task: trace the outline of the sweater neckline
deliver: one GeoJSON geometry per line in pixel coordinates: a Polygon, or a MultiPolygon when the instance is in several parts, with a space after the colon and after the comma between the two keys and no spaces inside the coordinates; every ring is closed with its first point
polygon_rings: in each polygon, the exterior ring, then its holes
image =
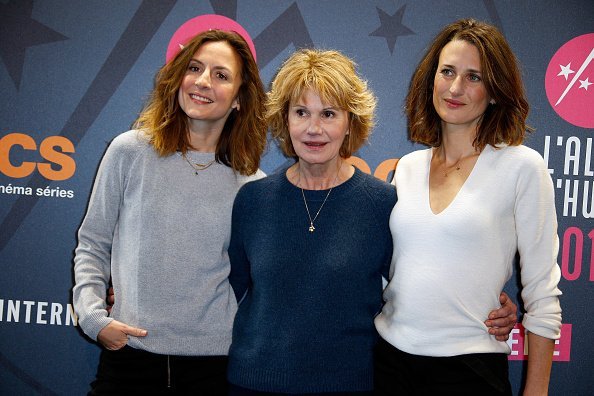
{"type": "Polygon", "coordinates": [[[479,173],[484,159],[487,155],[487,151],[491,152],[492,148],[487,144],[480,153],[469,175],[460,188],[450,203],[440,212],[436,213],[432,210],[430,202],[430,188],[429,181],[431,170],[431,160],[433,156],[434,147],[427,150],[428,155],[426,160],[426,164],[425,191],[424,195],[425,205],[426,208],[433,217],[439,217],[452,210],[451,207],[456,206],[459,201],[464,199],[467,189],[471,188],[475,178],[478,176],[474,176],[479,173]]]}
{"type": "MultiPolygon", "coordinates": [[[[349,179],[333,188],[331,193],[328,198],[328,200],[339,197],[348,193],[363,181],[363,173],[355,165],[355,172],[349,179]]],[[[284,190],[291,196],[298,195],[301,200],[301,188],[296,186],[289,181],[287,177],[286,172],[289,166],[282,168],[281,175],[282,185],[284,190]]],[[[323,200],[328,193],[329,189],[321,190],[311,190],[303,189],[304,194],[306,195],[308,200],[323,200]]]]}

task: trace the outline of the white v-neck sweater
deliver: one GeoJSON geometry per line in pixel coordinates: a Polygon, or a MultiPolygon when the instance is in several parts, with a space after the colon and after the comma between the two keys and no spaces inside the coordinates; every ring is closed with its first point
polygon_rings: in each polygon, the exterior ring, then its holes
{"type": "Polygon", "coordinates": [[[498,150],[488,145],[480,155],[470,175],[450,205],[437,215],[432,212],[429,202],[429,173],[432,149],[420,150],[405,156],[399,161],[394,178],[399,198],[392,212],[390,220],[394,249],[389,283],[384,292],[385,305],[375,321],[377,330],[384,339],[402,351],[424,356],[449,356],[472,353],[509,352],[507,343],[498,341],[489,334],[484,323],[490,311],[499,307],[498,296],[513,272],[514,257],[519,253],[521,266],[522,296],[526,311],[522,323],[531,332],[552,339],[560,337],[561,311],[558,297],[561,293],[557,287],[560,277],[560,269],[556,262],[558,250],[557,222],[552,181],[542,158],[536,151],[524,146],[503,147],[498,150]]]}

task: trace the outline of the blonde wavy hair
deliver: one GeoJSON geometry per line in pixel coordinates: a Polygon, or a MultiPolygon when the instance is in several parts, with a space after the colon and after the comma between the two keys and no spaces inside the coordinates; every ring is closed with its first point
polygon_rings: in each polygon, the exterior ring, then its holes
{"type": "Polygon", "coordinates": [[[367,82],[357,74],[356,65],[353,61],[341,53],[334,50],[302,49],[297,51],[286,60],[278,71],[271,85],[271,89],[267,96],[266,107],[266,119],[272,135],[277,141],[281,149],[286,156],[298,159],[291,141],[288,128],[288,113],[290,104],[300,99],[306,90],[314,90],[324,102],[349,112],[349,133],[345,138],[338,154],[343,158],[348,158],[362,146],[368,139],[374,124],[376,99],[373,93],[367,88],[367,82]]]}

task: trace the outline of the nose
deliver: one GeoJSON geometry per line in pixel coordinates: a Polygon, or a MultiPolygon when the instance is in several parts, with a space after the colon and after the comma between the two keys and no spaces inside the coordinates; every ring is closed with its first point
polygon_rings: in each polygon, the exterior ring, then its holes
{"type": "Polygon", "coordinates": [[[194,85],[198,87],[202,87],[209,88],[211,85],[210,73],[208,69],[205,69],[203,72],[196,76],[196,78],[194,82],[194,85]]]}
{"type": "Polygon", "coordinates": [[[310,120],[307,131],[310,134],[317,134],[321,133],[322,129],[320,119],[320,117],[313,115],[310,119],[310,120]]]}
{"type": "Polygon", "coordinates": [[[455,77],[450,86],[449,90],[452,95],[460,95],[463,91],[463,85],[464,81],[463,80],[463,76],[459,76],[461,75],[455,77]]]}

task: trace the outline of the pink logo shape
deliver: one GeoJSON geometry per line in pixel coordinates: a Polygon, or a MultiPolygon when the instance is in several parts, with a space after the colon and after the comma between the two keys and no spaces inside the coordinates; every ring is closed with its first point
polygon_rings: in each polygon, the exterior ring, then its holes
{"type": "Polygon", "coordinates": [[[173,35],[169,43],[166,54],[166,63],[172,59],[180,52],[181,48],[197,35],[207,30],[216,29],[235,32],[242,36],[247,43],[254,58],[256,61],[256,52],[254,44],[248,32],[237,22],[229,18],[220,15],[210,14],[205,14],[193,18],[187,21],[180,26],[173,35]]]}
{"type": "MultiPolygon", "coordinates": [[[[511,350],[508,360],[527,360],[529,352],[526,336],[526,331],[522,324],[517,323],[513,329],[507,342],[511,350]]],[[[562,324],[559,340],[555,340],[555,345],[553,355],[553,361],[562,361],[566,362],[570,361],[572,337],[572,324],[562,324]]]]}
{"type": "Polygon", "coordinates": [[[566,121],[576,126],[586,128],[594,128],[594,32],[576,37],[563,45],[552,58],[547,68],[545,79],[545,88],[549,102],[558,115],[566,121]]]}

